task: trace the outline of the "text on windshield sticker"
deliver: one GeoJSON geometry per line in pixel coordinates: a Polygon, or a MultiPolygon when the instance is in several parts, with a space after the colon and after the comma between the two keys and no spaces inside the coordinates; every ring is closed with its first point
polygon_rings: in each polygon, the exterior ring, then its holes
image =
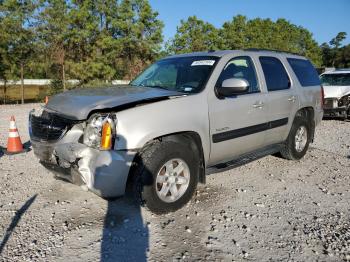
{"type": "Polygon", "coordinates": [[[215,62],[215,60],[200,60],[198,61],[193,61],[191,65],[192,66],[213,66],[215,62]]]}

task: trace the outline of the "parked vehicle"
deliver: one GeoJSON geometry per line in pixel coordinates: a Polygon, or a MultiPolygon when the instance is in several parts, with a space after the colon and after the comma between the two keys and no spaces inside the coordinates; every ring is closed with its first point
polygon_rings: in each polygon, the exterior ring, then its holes
{"type": "Polygon", "coordinates": [[[105,198],[123,195],[128,184],[138,199],[154,212],[163,213],[179,209],[191,199],[198,182],[205,183],[206,174],[223,170],[262,156],[280,152],[285,159],[298,160],[304,156],[314,137],[315,126],[321,121],[323,114],[322,106],[323,100],[319,77],[311,63],[304,57],[287,53],[260,50],[212,51],[171,56],[154,63],[127,86],[74,90],[56,95],[38,112],[30,112],[30,135],[35,154],[45,166],[60,176],[74,183],[87,186],[89,190],[105,198]]]}
{"type": "Polygon", "coordinates": [[[324,108],[324,116],[333,117],[340,117],[344,119],[350,118],[350,69],[337,69],[335,70],[326,72],[320,75],[321,81],[324,88],[325,101],[324,108]]]}

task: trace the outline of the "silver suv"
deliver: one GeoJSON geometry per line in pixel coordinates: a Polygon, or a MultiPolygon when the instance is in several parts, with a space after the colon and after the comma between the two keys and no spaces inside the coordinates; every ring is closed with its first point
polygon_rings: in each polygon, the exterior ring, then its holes
{"type": "Polygon", "coordinates": [[[273,51],[255,50],[238,51],[214,51],[171,56],[154,63],[128,85],[93,89],[72,90],[55,96],[40,110],[30,112],[30,135],[35,154],[43,165],[60,177],[82,186],[103,197],[109,198],[123,195],[128,187],[138,200],[155,213],[164,213],[178,209],[190,200],[199,182],[205,183],[206,174],[233,167],[259,157],[279,152],[284,158],[295,160],[302,159],[313,139],[315,127],[322,119],[323,93],[316,70],[306,58],[292,54],[273,51]]]}

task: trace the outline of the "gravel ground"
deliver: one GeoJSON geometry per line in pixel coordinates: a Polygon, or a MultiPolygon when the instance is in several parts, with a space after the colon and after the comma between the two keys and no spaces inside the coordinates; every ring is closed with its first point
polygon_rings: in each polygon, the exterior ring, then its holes
{"type": "MultiPolygon", "coordinates": [[[[273,156],[269,156],[232,170],[208,176],[206,186],[200,186],[194,198],[186,207],[172,214],[158,216],[132,204],[128,198],[122,198],[108,202],[76,186],[56,179],[38,163],[32,152],[14,156],[0,155],[0,261],[9,261],[190,261],[197,260],[220,261],[350,261],[350,211],[349,207],[350,163],[350,122],[326,120],[317,128],[315,140],[305,158],[298,162],[288,161],[273,156]]],[[[0,106],[0,145],[5,148],[10,115],[15,115],[23,142],[28,141],[27,116],[30,109],[40,105],[32,104],[21,106],[0,106]]]]}

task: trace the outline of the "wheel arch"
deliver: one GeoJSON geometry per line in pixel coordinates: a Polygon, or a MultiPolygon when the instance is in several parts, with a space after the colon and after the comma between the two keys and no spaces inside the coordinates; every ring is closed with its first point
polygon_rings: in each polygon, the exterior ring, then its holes
{"type": "Polygon", "coordinates": [[[191,131],[184,131],[180,132],[172,133],[168,134],[157,137],[154,138],[145,143],[143,147],[139,149],[133,160],[128,176],[128,184],[132,183],[132,179],[135,168],[136,167],[140,157],[140,154],[149,147],[155,143],[165,141],[184,142],[189,143],[192,151],[199,155],[200,160],[199,173],[198,181],[204,185],[206,181],[205,170],[205,161],[202,140],[200,136],[197,132],[191,131]]]}
{"type": "Polygon", "coordinates": [[[315,111],[313,107],[309,106],[308,107],[304,107],[299,109],[296,113],[294,119],[297,117],[302,117],[306,119],[310,123],[311,135],[311,141],[312,143],[314,139],[315,127],[315,111]]]}

